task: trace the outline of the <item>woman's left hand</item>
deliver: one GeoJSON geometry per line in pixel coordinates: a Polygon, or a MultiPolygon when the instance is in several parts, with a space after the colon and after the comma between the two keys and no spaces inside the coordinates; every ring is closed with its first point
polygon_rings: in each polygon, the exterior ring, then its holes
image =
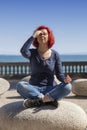
{"type": "Polygon", "coordinates": [[[66,83],[70,83],[72,80],[70,76],[68,75],[67,75],[64,81],[66,83]]]}

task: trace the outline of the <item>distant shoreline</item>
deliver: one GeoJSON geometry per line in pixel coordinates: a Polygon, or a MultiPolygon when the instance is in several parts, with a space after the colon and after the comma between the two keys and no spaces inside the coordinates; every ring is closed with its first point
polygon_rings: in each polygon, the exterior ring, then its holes
{"type": "MultiPolygon", "coordinates": [[[[25,58],[21,55],[0,55],[0,62],[27,62],[30,60],[26,58],[25,58]]],[[[76,54],[60,54],[61,60],[62,61],[87,61],[87,54],[81,55],[83,54],[76,55],[78,54],[74,55],[76,54]]]]}
{"type": "MultiPolygon", "coordinates": [[[[65,53],[61,54],[60,52],[60,55],[87,55],[87,53],[67,53],[63,54],[65,53]]],[[[0,56],[21,56],[21,54],[0,54],[0,56]]]]}

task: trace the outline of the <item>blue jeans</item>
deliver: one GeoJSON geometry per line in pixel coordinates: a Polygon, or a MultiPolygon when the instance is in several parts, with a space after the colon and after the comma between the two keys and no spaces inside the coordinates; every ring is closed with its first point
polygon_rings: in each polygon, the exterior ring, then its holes
{"type": "Polygon", "coordinates": [[[53,86],[43,86],[41,87],[32,85],[27,82],[23,81],[22,81],[18,83],[17,86],[17,91],[24,99],[29,98],[41,98],[45,95],[47,95],[52,101],[57,100],[58,101],[68,95],[71,91],[72,86],[71,85],[70,83],[66,84],[67,83],[61,83],[57,85],[53,86]]]}

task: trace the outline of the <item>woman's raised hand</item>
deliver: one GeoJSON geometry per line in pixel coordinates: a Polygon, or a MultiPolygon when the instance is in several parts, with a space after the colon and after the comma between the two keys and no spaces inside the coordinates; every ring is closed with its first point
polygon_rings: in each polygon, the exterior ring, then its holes
{"type": "Polygon", "coordinates": [[[37,32],[36,30],[33,34],[33,37],[36,38],[42,33],[39,29],[37,32]]]}

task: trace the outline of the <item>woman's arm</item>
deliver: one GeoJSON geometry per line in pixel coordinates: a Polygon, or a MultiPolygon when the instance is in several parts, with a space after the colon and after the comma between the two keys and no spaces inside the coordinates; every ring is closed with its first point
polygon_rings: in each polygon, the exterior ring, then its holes
{"type": "Polygon", "coordinates": [[[56,53],[56,59],[55,72],[57,77],[61,82],[70,83],[72,80],[70,76],[68,74],[65,78],[65,76],[63,72],[61,60],[59,54],[56,53]]]}
{"type": "Polygon", "coordinates": [[[21,49],[20,51],[22,55],[26,58],[29,58],[31,56],[31,52],[29,48],[30,48],[30,46],[32,43],[34,39],[32,35],[24,44],[21,49]]]}
{"type": "Polygon", "coordinates": [[[60,57],[60,56],[56,51],[56,57],[55,68],[55,72],[56,76],[58,79],[59,80],[62,82],[64,82],[65,78],[65,76],[63,72],[62,63],[60,57]]]}
{"type": "Polygon", "coordinates": [[[29,48],[30,48],[30,46],[35,38],[36,38],[40,35],[41,31],[36,31],[32,34],[34,35],[32,36],[25,42],[20,51],[22,55],[26,58],[29,58],[31,56],[31,52],[29,48]]]}

